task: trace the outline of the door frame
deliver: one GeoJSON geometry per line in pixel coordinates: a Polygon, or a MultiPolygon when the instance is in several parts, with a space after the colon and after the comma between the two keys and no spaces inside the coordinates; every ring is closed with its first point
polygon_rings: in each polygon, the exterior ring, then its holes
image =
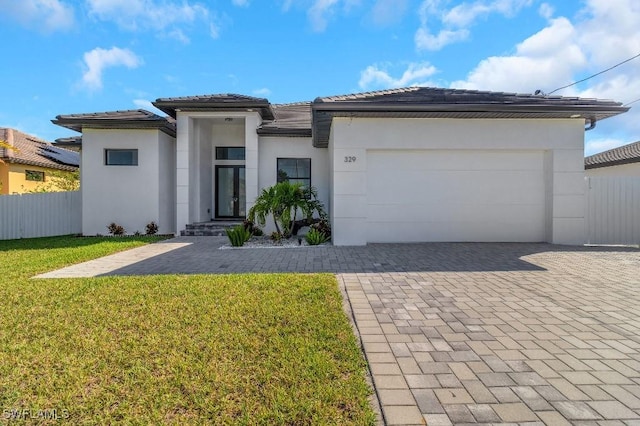
{"type": "MultiPolygon", "coordinates": [[[[214,211],[216,219],[237,219],[241,218],[243,219],[247,216],[239,214],[239,209],[240,203],[239,203],[241,196],[239,192],[240,190],[240,169],[245,169],[245,165],[215,165],[215,172],[214,211]],[[232,216],[223,216],[219,214],[219,204],[218,200],[219,184],[219,169],[234,169],[233,175],[234,197],[238,199],[234,205],[232,216]]],[[[245,184],[245,204],[246,202],[246,182],[245,184]]]]}

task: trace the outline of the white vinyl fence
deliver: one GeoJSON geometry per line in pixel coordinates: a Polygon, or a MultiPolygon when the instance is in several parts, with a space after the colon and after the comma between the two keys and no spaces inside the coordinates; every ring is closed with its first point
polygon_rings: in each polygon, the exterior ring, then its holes
{"type": "Polygon", "coordinates": [[[587,242],[591,244],[611,244],[634,245],[640,244],[640,177],[586,177],[586,216],[587,242]]]}
{"type": "Polygon", "coordinates": [[[0,196],[0,240],[64,235],[81,233],[81,191],[59,192],[0,196]]]}

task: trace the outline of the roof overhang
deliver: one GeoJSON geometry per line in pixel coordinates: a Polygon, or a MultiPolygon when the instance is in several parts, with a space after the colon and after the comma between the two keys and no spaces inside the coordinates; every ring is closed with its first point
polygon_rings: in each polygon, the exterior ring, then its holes
{"type": "Polygon", "coordinates": [[[166,120],[132,120],[109,118],[71,117],[57,116],[51,123],[79,132],[83,132],[83,129],[157,129],[172,137],[176,137],[176,132],[175,125],[166,120]]]}
{"type": "Polygon", "coordinates": [[[194,112],[209,111],[251,112],[254,111],[259,113],[264,120],[274,120],[274,113],[269,102],[265,100],[247,101],[221,102],[196,99],[175,100],[165,99],[159,99],[152,103],[154,106],[175,119],[178,111],[194,112]]]}
{"type": "Polygon", "coordinates": [[[629,108],[613,102],[604,105],[590,104],[561,105],[539,104],[493,104],[489,103],[479,104],[427,104],[395,103],[391,104],[356,102],[313,102],[312,107],[312,123],[313,145],[317,147],[328,147],[331,124],[334,117],[383,118],[423,118],[476,119],[572,119],[588,121],[592,123],[626,112],[629,108]]]}

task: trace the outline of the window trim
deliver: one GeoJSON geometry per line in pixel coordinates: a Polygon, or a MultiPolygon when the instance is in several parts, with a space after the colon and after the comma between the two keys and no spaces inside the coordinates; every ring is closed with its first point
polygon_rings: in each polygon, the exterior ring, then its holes
{"type": "Polygon", "coordinates": [[[245,161],[246,159],[246,147],[244,146],[216,146],[215,149],[215,160],[230,161],[245,161]],[[242,158],[223,158],[223,156],[219,156],[218,154],[218,150],[229,150],[230,149],[241,149],[243,150],[243,154],[242,158]]]}
{"type": "Polygon", "coordinates": [[[309,185],[305,185],[307,189],[312,187],[312,159],[309,157],[277,157],[276,166],[276,182],[279,183],[285,181],[280,179],[279,172],[280,171],[279,162],[281,160],[308,160],[309,164],[309,178],[293,177],[289,177],[289,179],[302,180],[307,180],[309,185]]]}
{"type": "Polygon", "coordinates": [[[125,149],[117,148],[104,148],[104,166],[139,166],[139,161],[138,154],[139,150],[136,148],[125,149]],[[109,159],[109,152],[130,152],[134,153],[133,159],[133,163],[110,163],[109,159]]]}
{"type": "Polygon", "coordinates": [[[25,169],[25,179],[26,181],[35,182],[45,182],[46,177],[44,171],[32,170],[25,169]],[[40,177],[42,178],[34,179],[29,178],[30,175],[36,175],[40,177]]]}

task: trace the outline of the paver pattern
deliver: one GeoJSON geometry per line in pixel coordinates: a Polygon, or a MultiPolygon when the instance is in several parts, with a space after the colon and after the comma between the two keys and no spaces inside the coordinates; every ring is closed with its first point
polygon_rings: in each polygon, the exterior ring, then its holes
{"type": "MultiPolygon", "coordinates": [[[[370,369],[385,422],[391,425],[511,424],[640,425],[640,251],[636,249],[610,248],[562,247],[545,244],[389,244],[360,247],[332,247],[285,249],[218,250],[225,238],[187,237],[170,240],[173,249],[156,249],[156,254],[110,264],[106,257],[96,274],[118,275],[182,273],[278,272],[283,271],[336,273],[345,293],[370,369]]],[[[86,263],[56,274],[74,276],[74,268],[86,274],[86,263]]]]}

